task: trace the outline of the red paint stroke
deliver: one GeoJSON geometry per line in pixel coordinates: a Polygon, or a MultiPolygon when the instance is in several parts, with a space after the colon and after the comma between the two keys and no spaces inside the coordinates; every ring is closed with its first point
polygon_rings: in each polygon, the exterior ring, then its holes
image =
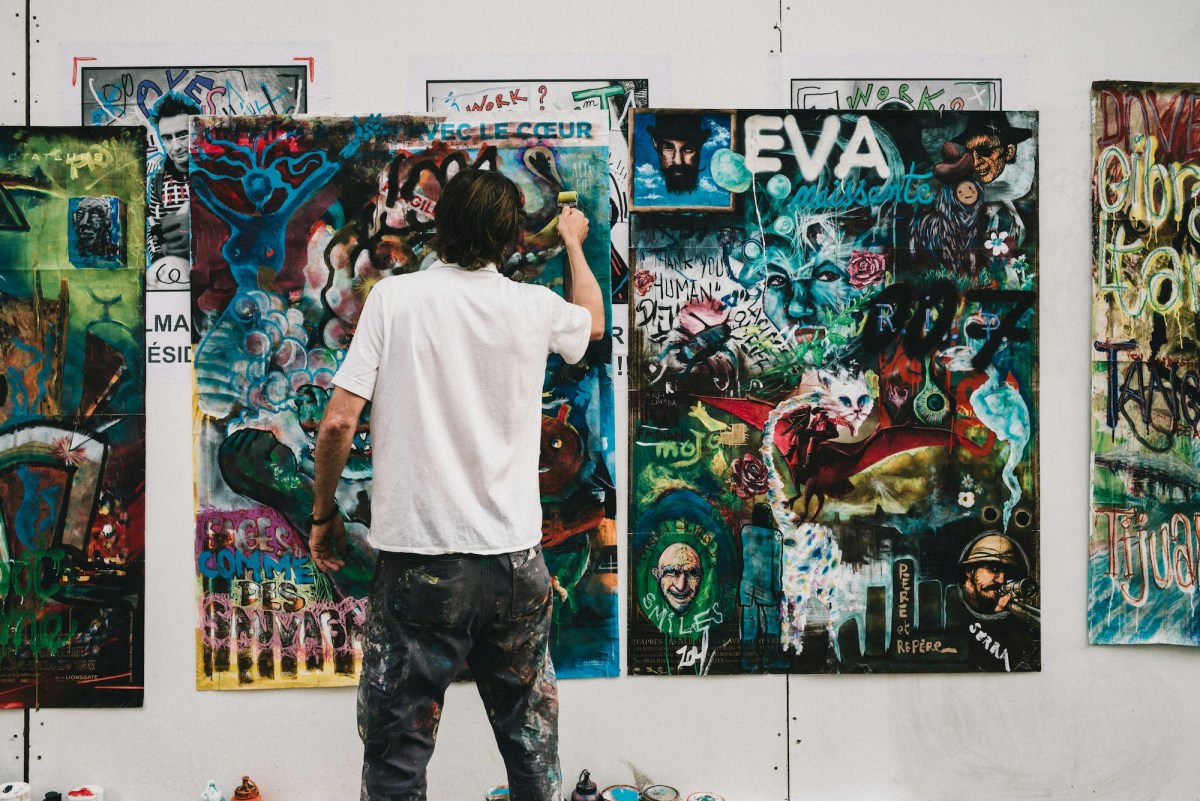
{"type": "Polygon", "coordinates": [[[74,57],[72,67],[72,78],[71,85],[75,86],[77,82],[78,70],[78,64],[82,61],[96,61],[97,57],[74,57]]]}
{"type": "Polygon", "coordinates": [[[315,57],[308,56],[310,57],[293,57],[292,60],[301,61],[305,61],[308,63],[309,79],[311,81],[315,80],[315,57]]]}

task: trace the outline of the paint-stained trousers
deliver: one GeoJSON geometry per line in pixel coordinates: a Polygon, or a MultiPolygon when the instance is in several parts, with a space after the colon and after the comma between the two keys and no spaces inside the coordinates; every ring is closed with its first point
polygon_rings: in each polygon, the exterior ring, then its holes
{"type": "Polygon", "coordinates": [[[469,666],[488,715],[507,770],[511,801],[559,801],[561,780],[557,736],[558,701],[555,675],[548,648],[551,611],[550,579],[540,548],[494,556],[455,554],[432,556],[383,552],[379,554],[370,593],[358,702],[358,726],[365,747],[361,801],[426,801],[426,768],[433,752],[446,689],[465,664],[469,666]]]}

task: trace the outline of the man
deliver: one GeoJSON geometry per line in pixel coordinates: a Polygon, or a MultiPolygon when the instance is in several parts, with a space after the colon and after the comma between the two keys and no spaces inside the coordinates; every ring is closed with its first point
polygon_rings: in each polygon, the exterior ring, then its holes
{"type": "Polygon", "coordinates": [[[119,252],[117,244],[113,242],[113,209],[107,197],[85,197],[80,199],[72,215],[77,250],[79,257],[85,260],[111,260],[116,258],[119,252]]]}
{"type": "Polygon", "coordinates": [[[366,402],[375,397],[371,418],[374,487],[370,541],[379,551],[369,598],[359,696],[359,728],[364,744],[363,801],[422,801],[446,687],[466,663],[485,703],[507,771],[513,801],[550,801],[559,797],[556,684],[548,649],[551,602],[550,579],[540,551],[541,525],[538,478],[542,384],[548,354],[554,351],[573,364],[605,330],[603,298],[581,248],[589,230],[586,216],[572,208],[562,208],[557,226],[568,257],[574,295],[569,303],[545,287],[514,283],[496,271],[517,239],[523,211],[518,187],[499,173],[466,169],[447,182],[436,208],[438,262],[425,271],[382,279],[368,297],[318,431],[310,547],[316,567],[328,572],[342,568],[345,530],[335,502],[335,488],[366,402]]]}
{"type": "Polygon", "coordinates": [[[695,190],[698,185],[701,148],[711,135],[711,130],[702,127],[701,116],[692,114],[684,115],[659,112],[656,117],[655,124],[646,126],[658,155],[665,185],[669,192],[678,194],[695,190]]]}
{"type": "Polygon", "coordinates": [[[675,542],[664,549],[652,573],[668,606],[678,615],[684,615],[696,600],[703,574],[699,556],[695,549],[686,543],[675,542]]]}
{"type": "Polygon", "coordinates": [[[189,150],[189,115],[198,115],[202,110],[193,100],[178,92],[170,92],[160,97],[151,108],[149,121],[156,131],[165,157],[159,169],[150,176],[147,203],[148,222],[147,243],[149,264],[153,265],[168,256],[185,259],[189,258],[189,210],[190,188],[188,182],[189,150]]]}
{"type": "Polygon", "coordinates": [[[992,615],[1003,613],[1013,598],[1010,580],[1015,581],[1025,577],[1028,572],[1024,555],[1013,540],[997,532],[990,532],[973,540],[964,553],[961,562],[963,573],[962,587],[964,600],[971,609],[979,614],[992,615]]]}
{"type": "Polygon", "coordinates": [[[1013,163],[1017,157],[1017,145],[1032,137],[1032,130],[1012,126],[1004,112],[984,112],[971,115],[965,130],[951,141],[961,145],[973,155],[975,173],[981,183],[990,184],[1000,177],[1007,164],[1013,163]]]}
{"type": "Polygon", "coordinates": [[[1038,654],[1040,615],[1036,598],[1036,585],[1028,579],[1029,565],[1024,552],[1013,539],[996,531],[988,531],[974,538],[964,549],[960,562],[962,573],[960,588],[962,602],[969,614],[965,619],[959,617],[955,609],[950,609],[949,616],[966,626],[968,664],[985,671],[1037,670],[1040,665],[1038,654]]]}

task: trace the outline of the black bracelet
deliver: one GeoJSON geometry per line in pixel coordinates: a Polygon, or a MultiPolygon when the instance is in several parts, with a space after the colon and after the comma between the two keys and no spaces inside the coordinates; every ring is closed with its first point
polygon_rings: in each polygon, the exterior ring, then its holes
{"type": "Polygon", "coordinates": [[[335,504],[332,510],[327,515],[317,519],[315,516],[310,516],[309,521],[309,526],[315,526],[327,524],[336,518],[340,512],[335,504]]]}

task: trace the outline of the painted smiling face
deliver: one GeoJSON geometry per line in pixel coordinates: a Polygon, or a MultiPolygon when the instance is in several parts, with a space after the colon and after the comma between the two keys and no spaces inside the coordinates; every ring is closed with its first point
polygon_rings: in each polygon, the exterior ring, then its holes
{"type": "Polygon", "coordinates": [[[1016,144],[1005,145],[996,135],[978,135],[966,140],[966,148],[974,155],[974,168],[979,181],[985,184],[990,183],[998,178],[1008,164],[1016,159],[1016,144]]]}
{"type": "Polygon", "coordinates": [[[700,559],[696,550],[689,545],[677,542],[664,549],[653,572],[665,601],[674,612],[681,615],[687,612],[697,597],[703,575],[700,559]]]}

